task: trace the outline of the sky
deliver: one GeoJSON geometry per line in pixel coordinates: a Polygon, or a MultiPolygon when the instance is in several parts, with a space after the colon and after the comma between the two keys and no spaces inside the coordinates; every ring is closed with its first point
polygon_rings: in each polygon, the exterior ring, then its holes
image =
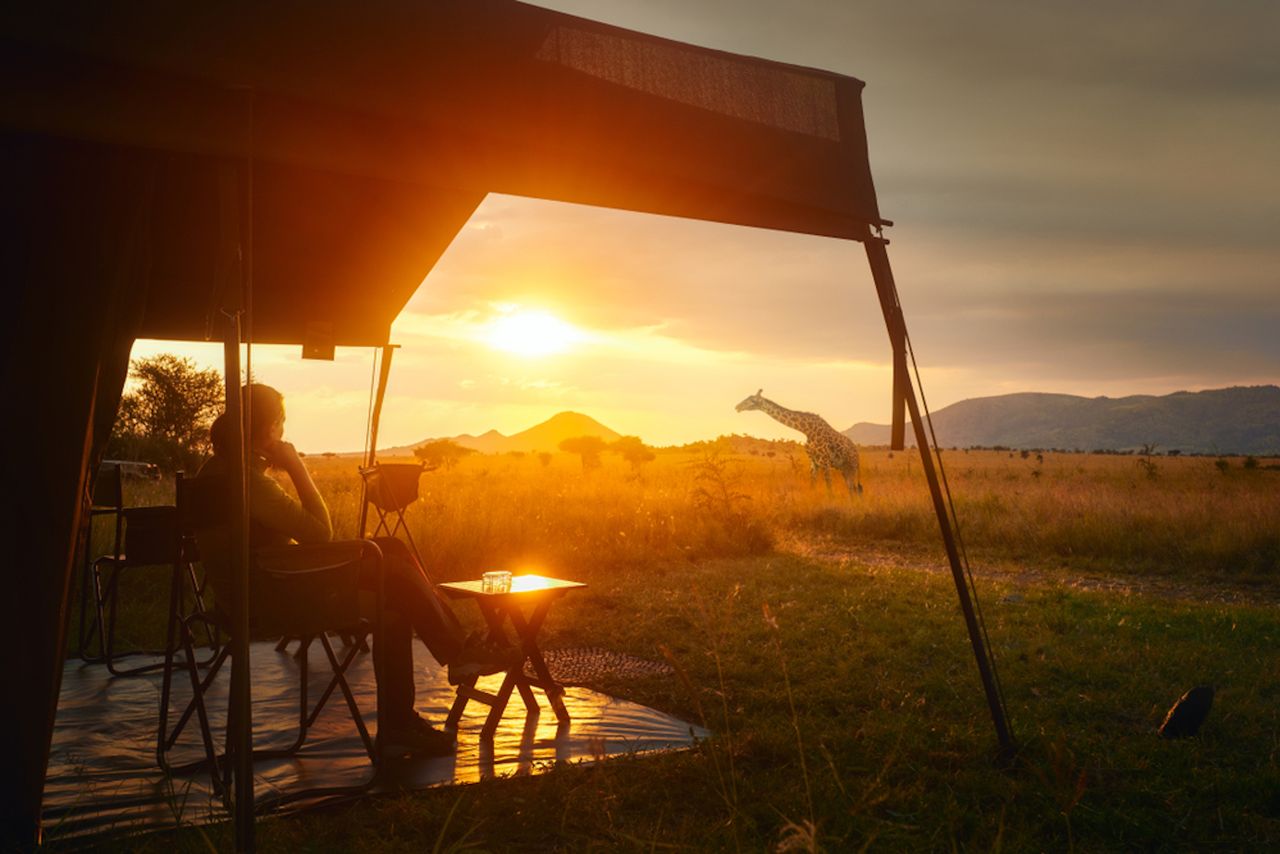
{"type": "MultiPolygon", "coordinates": [[[[882,214],[893,221],[889,251],[929,405],[935,409],[966,398],[1023,391],[1119,396],[1280,382],[1280,2],[898,2],[719,0],[544,0],[540,5],[690,43],[838,72],[861,78],[872,169],[882,214]]],[[[504,196],[488,197],[392,326],[397,351],[382,424],[381,447],[494,428],[509,435],[566,409],[588,413],[616,431],[662,446],[736,432],[769,437],[796,437],[759,412],[736,413],[733,405],[759,388],[783,406],[817,412],[840,430],[860,421],[888,422],[890,407],[889,347],[862,249],[857,243],[504,196]]],[[[296,348],[257,348],[253,355],[256,376],[287,394],[289,437],[305,452],[358,450],[364,441],[372,358],[366,350],[341,350],[333,363],[302,362],[296,348]]],[[[221,364],[219,347],[140,341],[133,355],[175,351],[212,366],[221,364]]]]}

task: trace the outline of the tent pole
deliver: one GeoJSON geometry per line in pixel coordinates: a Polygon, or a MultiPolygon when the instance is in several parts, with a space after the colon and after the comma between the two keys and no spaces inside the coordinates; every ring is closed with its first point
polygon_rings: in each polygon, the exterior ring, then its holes
{"type": "Polygon", "coordinates": [[[373,465],[376,461],[376,450],[381,412],[389,379],[389,375],[393,353],[398,346],[389,343],[383,345],[379,376],[371,422],[370,435],[370,445],[368,449],[367,465],[373,465]]]}
{"type": "Polygon", "coordinates": [[[251,742],[251,712],[249,626],[249,565],[246,439],[240,377],[240,317],[238,313],[228,316],[224,344],[224,364],[227,414],[236,431],[235,440],[231,443],[230,476],[228,485],[231,528],[230,571],[237,597],[233,612],[230,696],[228,703],[228,733],[234,783],[233,812],[235,827],[236,852],[253,851],[253,788],[251,742]]]}
{"type": "MultiPolygon", "coordinates": [[[[895,348],[895,396],[900,395],[910,416],[917,445],[947,554],[955,586],[1000,746],[1001,757],[1012,757],[1015,747],[1003,702],[996,684],[990,653],[986,648],[966,579],[949,513],[935,466],[929,441],[916,397],[914,386],[905,370],[905,325],[886,249],[888,240],[868,234],[863,240],[891,340],[895,348]],[[902,344],[903,362],[900,374],[898,367],[898,344],[902,344]]],[[[901,403],[895,398],[895,412],[901,403]]]]}
{"type": "Polygon", "coordinates": [[[249,635],[250,559],[247,484],[248,461],[246,427],[247,409],[252,405],[242,393],[240,353],[252,274],[252,174],[243,183],[234,168],[227,166],[219,174],[220,241],[220,262],[216,271],[217,303],[223,318],[225,412],[234,432],[230,449],[228,489],[230,576],[236,600],[232,609],[231,668],[228,704],[228,755],[233,777],[232,802],[236,852],[254,851],[254,784],[252,770],[251,669],[249,635]]]}
{"type": "MultiPolygon", "coordinates": [[[[368,468],[376,464],[376,450],[381,411],[389,378],[391,361],[394,350],[399,346],[388,343],[382,346],[379,376],[370,417],[368,446],[365,450],[364,466],[368,468]]],[[[363,538],[366,533],[368,504],[368,482],[362,477],[362,492],[358,525],[358,536],[363,538]]]]}

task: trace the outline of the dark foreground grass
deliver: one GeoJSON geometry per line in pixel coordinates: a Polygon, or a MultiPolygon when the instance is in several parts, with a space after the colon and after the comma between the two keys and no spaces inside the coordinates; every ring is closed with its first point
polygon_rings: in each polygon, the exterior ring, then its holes
{"type": "MultiPolygon", "coordinates": [[[[993,764],[995,740],[949,577],[787,555],[577,572],[592,588],[553,611],[544,633],[547,646],[601,645],[647,657],[671,656],[681,678],[601,687],[709,726],[717,737],[690,752],[552,769],[543,775],[370,800],[330,811],[262,821],[257,836],[264,851],[567,850],[1008,850],[1275,850],[1280,841],[1280,616],[1271,608],[1198,604],[983,581],[984,606],[1021,752],[1010,770],[993,764]],[[1164,712],[1183,691],[1198,683],[1214,684],[1219,694],[1201,737],[1175,743],[1154,735],[1164,712]]],[[[231,829],[221,826],[105,843],[103,847],[149,851],[227,849],[231,829]]]]}

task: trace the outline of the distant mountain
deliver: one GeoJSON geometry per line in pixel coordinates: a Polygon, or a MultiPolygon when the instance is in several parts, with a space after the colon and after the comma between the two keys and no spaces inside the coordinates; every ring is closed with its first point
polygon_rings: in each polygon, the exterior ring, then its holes
{"type": "MultiPolygon", "coordinates": [[[[1088,398],[1062,394],[1020,393],[961,401],[934,412],[932,417],[939,444],[944,447],[1005,446],[1012,448],[1039,448],[1128,450],[1154,444],[1160,451],[1177,450],[1182,452],[1269,455],[1280,455],[1280,387],[1270,385],[1175,393],[1162,396],[1139,395],[1120,398],[1088,398]]],[[[861,422],[843,432],[862,445],[888,444],[890,426],[861,422]]],[[[908,424],[908,444],[912,444],[908,424]]]]}
{"type": "MultiPolygon", "coordinates": [[[[505,453],[514,451],[531,452],[555,452],[564,439],[586,435],[597,436],[608,442],[616,440],[621,435],[588,416],[579,413],[566,411],[557,414],[546,421],[508,437],[494,429],[479,435],[465,434],[449,437],[458,444],[483,453],[505,453]]],[[[380,450],[380,455],[386,457],[411,455],[413,448],[432,440],[425,439],[413,445],[380,450]]]]}

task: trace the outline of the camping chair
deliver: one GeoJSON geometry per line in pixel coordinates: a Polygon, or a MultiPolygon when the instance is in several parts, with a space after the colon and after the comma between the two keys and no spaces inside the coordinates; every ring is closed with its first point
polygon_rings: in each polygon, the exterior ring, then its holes
{"type": "MultiPolygon", "coordinates": [[[[299,689],[298,730],[292,743],[284,746],[252,750],[255,759],[292,757],[301,749],[311,728],[335,691],[340,691],[369,758],[376,768],[379,755],[345,675],[359,649],[352,644],[340,658],[326,634],[332,630],[362,636],[375,627],[360,614],[359,580],[363,566],[381,561],[381,551],[370,541],[356,540],[321,544],[275,547],[256,551],[253,556],[253,585],[250,632],[252,637],[296,636],[304,641],[298,655],[299,689]],[[330,668],[330,677],[314,706],[310,703],[308,650],[313,640],[319,640],[330,668]]],[[[185,655],[180,663],[170,653],[162,684],[160,721],[157,736],[157,761],[167,772],[180,773],[207,766],[214,792],[227,801],[230,796],[231,761],[216,751],[206,695],[232,654],[234,643],[225,643],[203,677],[194,662],[194,641],[197,625],[212,626],[234,640],[231,616],[221,606],[188,615],[177,623],[178,643],[185,655]],[[171,766],[167,756],[194,715],[198,723],[206,759],[183,766],[171,766]],[[175,665],[184,667],[192,687],[192,697],[170,730],[172,681],[175,665]]],[[[225,527],[225,482],[216,477],[184,481],[179,493],[179,513],[187,537],[197,529],[225,527]]],[[[372,777],[360,786],[292,792],[274,799],[274,803],[362,790],[372,782],[372,777]]],[[[374,624],[381,618],[383,596],[380,580],[375,599],[374,624]]],[[[231,732],[233,709],[228,710],[227,733],[231,732]]]]}
{"type": "Polygon", "coordinates": [[[89,521],[84,531],[81,552],[83,557],[78,632],[78,656],[88,664],[103,661],[107,645],[102,617],[103,609],[102,592],[93,572],[92,544],[95,519],[104,516],[114,516],[112,545],[109,553],[117,558],[121,557],[122,551],[124,501],[121,468],[118,464],[106,463],[100,465],[94,479],[87,513],[89,521]],[[90,655],[89,645],[94,634],[99,642],[98,655],[90,655]]]}
{"type": "MultiPolygon", "coordinates": [[[[386,536],[394,537],[403,530],[408,545],[421,566],[422,560],[403,514],[419,498],[419,481],[422,473],[435,469],[424,462],[387,464],[377,463],[358,469],[365,483],[365,502],[373,505],[378,515],[378,520],[370,537],[386,536]]],[[[305,648],[306,640],[290,635],[283,635],[276,645],[276,651],[284,652],[293,640],[301,641],[296,655],[301,655],[305,648]]],[[[365,636],[341,635],[344,645],[356,644],[361,652],[369,652],[365,636]]]]}
{"type": "MultiPolygon", "coordinates": [[[[180,535],[176,506],[154,506],[121,509],[117,515],[117,543],[113,554],[103,555],[92,562],[90,574],[96,615],[95,620],[103,660],[112,676],[132,676],[165,668],[173,652],[174,627],[186,608],[188,583],[195,611],[204,610],[203,591],[195,572],[193,554],[180,535]],[[120,597],[120,580],[124,571],[148,567],[170,568],[170,589],[166,636],[168,641],[164,650],[133,650],[118,653],[115,649],[117,615],[120,597]],[[165,660],[129,668],[117,667],[117,659],[135,655],[165,656],[165,660]]],[[[216,646],[216,636],[211,631],[205,635],[209,646],[216,646]]],[[[178,483],[183,482],[179,472],[178,483]]]]}

